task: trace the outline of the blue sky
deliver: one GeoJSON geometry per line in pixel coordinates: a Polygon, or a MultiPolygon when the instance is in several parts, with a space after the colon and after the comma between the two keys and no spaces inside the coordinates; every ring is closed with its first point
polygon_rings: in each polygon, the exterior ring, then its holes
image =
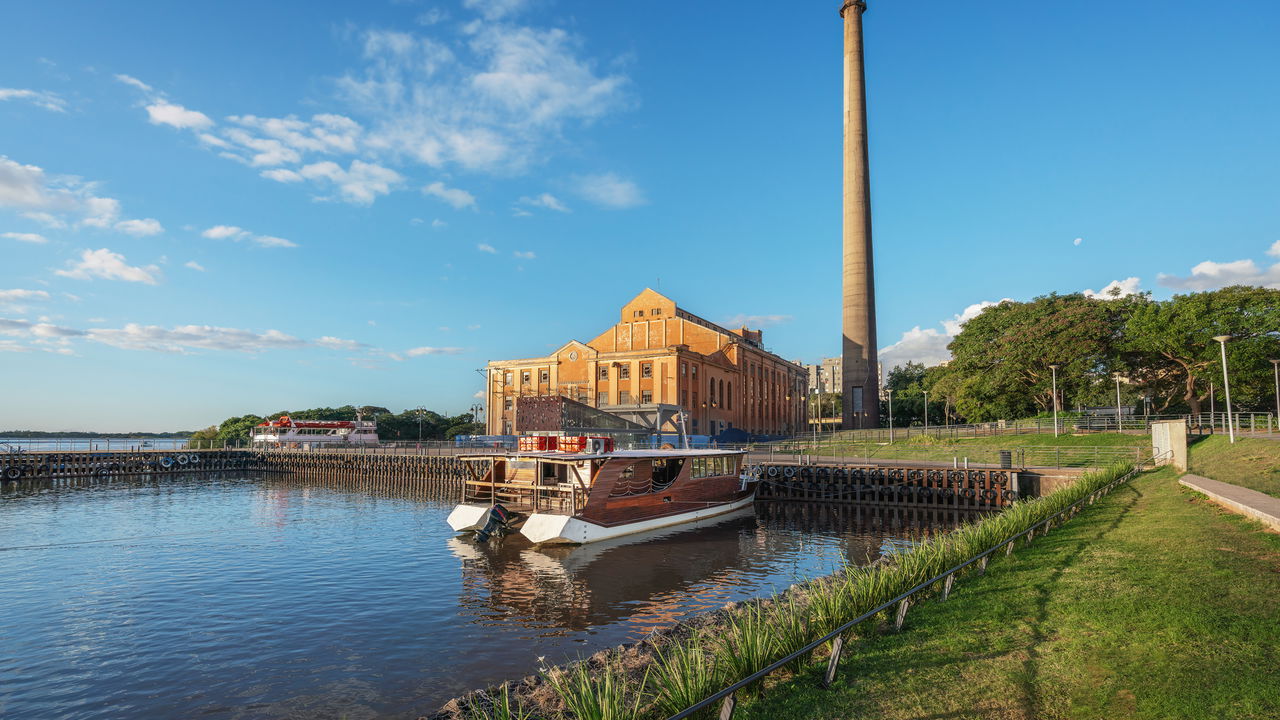
{"type": "MultiPolygon", "coordinates": [[[[474,403],[486,360],[540,355],[572,338],[588,340],[616,319],[618,306],[649,285],[710,320],[763,327],[767,346],[785,357],[811,361],[838,352],[839,334],[841,31],[836,2],[593,2],[569,0],[402,2],[22,3],[8,7],[0,36],[0,358],[6,380],[0,428],[158,430],[201,427],[233,414],[354,402],[461,412],[474,403]]],[[[1280,7],[1272,2],[957,3],[872,1],[866,22],[880,344],[887,362],[943,359],[948,334],[984,303],[1109,286],[1169,293],[1239,282],[1280,287],[1280,42],[1280,7]]]]}

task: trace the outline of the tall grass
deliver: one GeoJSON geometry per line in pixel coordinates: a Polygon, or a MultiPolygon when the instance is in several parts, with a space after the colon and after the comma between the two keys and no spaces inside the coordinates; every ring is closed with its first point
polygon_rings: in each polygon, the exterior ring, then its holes
{"type": "Polygon", "coordinates": [[[489,705],[482,705],[473,700],[467,707],[465,715],[468,720],[529,720],[534,717],[531,711],[521,706],[518,701],[512,698],[509,687],[504,685],[500,695],[489,697],[489,705]]]}
{"type": "Polygon", "coordinates": [[[574,718],[585,720],[618,720],[637,717],[643,703],[646,716],[666,717],[701,700],[725,686],[754,673],[846,623],[890,601],[901,594],[1040,523],[1134,469],[1131,463],[1121,463],[1083,475],[1076,483],[1044,497],[1018,502],[1001,512],[928,539],[905,552],[895,552],[888,562],[866,567],[847,566],[830,577],[809,584],[807,602],[799,605],[794,597],[765,606],[753,604],[729,615],[724,625],[708,640],[698,638],[670,644],[658,653],[657,663],[651,667],[653,683],[647,690],[643,680],[637,688],[618,671],[609,669],[592,676],[582,664],[549,680],[574,718]]]}

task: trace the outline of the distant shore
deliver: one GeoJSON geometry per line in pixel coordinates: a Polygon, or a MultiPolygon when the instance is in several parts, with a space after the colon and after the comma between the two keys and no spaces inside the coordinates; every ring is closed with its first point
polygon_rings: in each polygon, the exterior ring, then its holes
{"type": "Polygon", "coordinates": [[[192,436],[195,431],[182,431],[158,433],[152,432],[125,432],[109,433],[85,431],[61,431],[57,432],[21,430],[11,430],[7,431],[0,431],[0,438],[25,439],[55,439],[59,438],[86,439],[146,438],[186,438],[192,436]]]}

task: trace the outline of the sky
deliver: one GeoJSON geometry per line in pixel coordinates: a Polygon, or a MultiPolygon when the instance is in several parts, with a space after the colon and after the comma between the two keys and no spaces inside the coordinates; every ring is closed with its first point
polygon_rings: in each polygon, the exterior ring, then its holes
{"type": "MultiPolygon", "coordinates": [[[[155,431],[199,428],[235,415],[351,403],[461,413],[477,402],[486,361],[543,355],[571,339],[589,340],[618,319],[618,307],[648,286],[713,322],[762,328],[768,349],[809,363],[838,353],[840,333],[842,31],[837,2],[607,2],[580,0],[410,0],[339,2],[100,3],[12,3],[0,28],[0,368],[5,379],[0,429],[155,431]]],[[[1058,292],[1149,291],[1156,297],[1238,283],[1280,287],[1280,5],[1270,1],[1121,0],[1098,4],[871,0],[865,23],[879,342],[884,363],[943,361],[949,336],[986,304],[1058,292]]]]}

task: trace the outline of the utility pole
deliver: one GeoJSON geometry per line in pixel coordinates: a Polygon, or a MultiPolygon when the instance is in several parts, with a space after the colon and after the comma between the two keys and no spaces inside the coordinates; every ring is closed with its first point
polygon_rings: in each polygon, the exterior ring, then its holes
{"type": "Polygon", "coordinates": [[[1056,382],[1056,373],[1060,366],[1057,364],[1051,364],[1050,366],[1052,373],[1053,415],[1054,429],[1054,436],[1059,437],[1059,428],[1058,419],[1059,405],[1056,382]]]}
{"type": "Polygon", "coordinates": [[[1234,433],[1234,425],[1232,417],[1227,361],[1225,350],[1225,344],[1227,340],[1232,339],[1227,335],[1222,335],[1212,338],[1220,343],[1221,354],[1224,382],[1224,388],[1226,407],[1226,417],[1229,433],[1229,442],[1233,444],[1235,440],[1234,433]]]}

